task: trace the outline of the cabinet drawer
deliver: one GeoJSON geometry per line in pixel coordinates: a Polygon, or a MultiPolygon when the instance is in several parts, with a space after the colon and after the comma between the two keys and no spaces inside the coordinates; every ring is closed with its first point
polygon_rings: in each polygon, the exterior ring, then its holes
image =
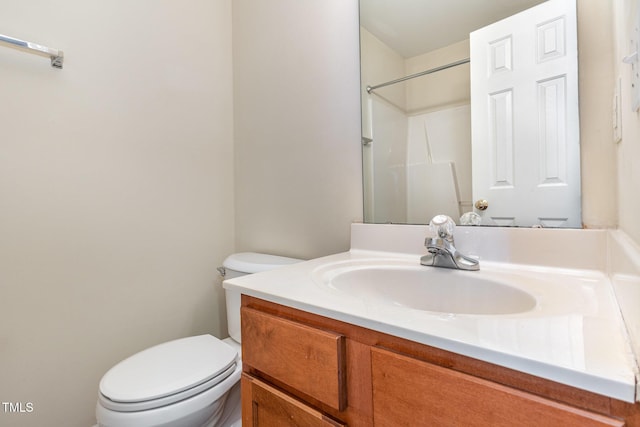
{"type": "Polygon", "coordinates": [[[251,377],[244,375],[242,381],[243,389],[250,390],[251,421],[254,426],[267,427],[297,427],[301,426],[310,427],[340,427],[346,425],[329,418],[317,410],[269,385],[251,377]]]}
{"type": "Polygon", "coordinates": [[[346,406],[345,355],[345,336],[317,329],[242,306],[242,329],[243,365],[249,369],[254,369],[303,393],[339,411],[343,410],[346,406]]]}
{"type": "Polygon", "coordinates": [[[425,362],[377,348],[371,348],[372,362],[374,422],[375,426],[408,426],[413,425],[486,427],[541,426],[586,427],[624,426],[622,421],[581,410],[527,393],[425,362]]]}

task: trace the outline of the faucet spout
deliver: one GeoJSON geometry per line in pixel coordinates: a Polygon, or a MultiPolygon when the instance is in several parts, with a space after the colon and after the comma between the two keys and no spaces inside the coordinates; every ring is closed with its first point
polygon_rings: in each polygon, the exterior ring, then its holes
{"type": "Polygon", "coordinates": [[[455,224],[451,218],[445,215],[438,215],[432,219],[429,225],[430,226],[431,236],[425,239],[425,246],[429,253],[421,257],[421,265],[474,271],[479,269],[479,261],[459,253],[454,244],[453,232],[455,228],[455,224]]]}

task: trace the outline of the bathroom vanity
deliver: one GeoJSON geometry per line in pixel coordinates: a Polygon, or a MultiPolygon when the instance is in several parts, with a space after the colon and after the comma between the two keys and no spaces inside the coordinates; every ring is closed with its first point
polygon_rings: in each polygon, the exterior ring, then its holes
{"type": "MultiPolygon", "coordinates": [[[[397,271],[404,271],[425,250],[413,242],[416,230],[384,228],[378,236],[357,224],[352,230],[352,251],[226,282],[225,287],[242,291],[243,396],[243,425],[276,426],[382,426],[411,425],[448,426],[640,426],[640,411],[636,389],[638,370],[633,350],[607,276],[581,264],[599,262],[596,253],[601,243],[606,246],[606,232],[572,235],[594,240],[582,243],[579,255],[568,253],[564,247],[548,250],[530,264],[520,264],[537,245],[527,235],[526,255],[519,247],[517,236],[501,242],[492,235],[493,243],[511,246],[508,251],[498,251],[472,242],[476,237],[458,240],[460,248],[473,256],[483,249],[488,255],[479,261],[485,278],[495,274],[519,282],[513,286],[536,297],[535,307],[522,307],[512,312],[470,314],[454,305],[448,312],[414,306],[397,294],[371,296],[369,288],[359,288],[360,295],[345,291],[337,278],[345,271],[362,271],[384,264],[397,271]]],[[[545,232],[544,239],[548,248],[569,243],[574,238],[545,232]]],[[[456,275],[444,281],[455,285],[456,275]]],[[[399,283],[388,282],[389,289],[398,287],[399,283]]],[[[378,270],[370,278],[384,277],[378,270]]]]}
{"type": "Polygon", "coordinates": [[[364,328],[250,297],[244,295],[242,312],[243,332],[243,425],[276,426],[403,426],[418,425],[441,426],[560,426],[574,427],[638,425],[637,407],[631,404],[515,371],[364,328]]]}

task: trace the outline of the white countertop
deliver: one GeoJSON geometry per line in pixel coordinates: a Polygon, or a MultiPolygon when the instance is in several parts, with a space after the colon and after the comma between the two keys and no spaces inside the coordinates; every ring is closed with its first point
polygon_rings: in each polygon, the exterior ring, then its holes
{"type": "Polygon", "coordinates": [[[328,264],[384,261],[419,265],[420,254],[359,250],[353,242],[351,251],[312,260],[256,274],[225,280],[224,287],[244,294],[432,346],[628,402],[636,402],[636,380],[638,369],[609,278],[604,272],[596,270],[529,265],[481,260],[481,274],[498,274],[514,278],[514,285],[536,295],[537,304],[534,309],[521,313],[497,315],[472,315],[429,312],[390,304],[381,304],[368,298],[345,294],[324,285],[318,272],[328,264]],[[541,285],[530,286],[534,282],[541,285]]]}

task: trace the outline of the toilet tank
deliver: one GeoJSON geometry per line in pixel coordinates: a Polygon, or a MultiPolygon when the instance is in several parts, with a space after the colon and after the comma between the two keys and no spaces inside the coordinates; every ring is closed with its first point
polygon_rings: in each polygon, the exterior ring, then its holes
{"type": "MultiPolygon", "coordinates": [[[[296,263],[304,260],[273,255],[250,252],[231,254],[223,263],[225,280],[246,275],[275,269],[279,267],[296,263]]],[[[227,314],[228,332],[231,338],[237,342],[241,342],[240,329],[240,312],[241,300],[240,293],[236,291],[225,289],[226,308],[227,314]]]]}

